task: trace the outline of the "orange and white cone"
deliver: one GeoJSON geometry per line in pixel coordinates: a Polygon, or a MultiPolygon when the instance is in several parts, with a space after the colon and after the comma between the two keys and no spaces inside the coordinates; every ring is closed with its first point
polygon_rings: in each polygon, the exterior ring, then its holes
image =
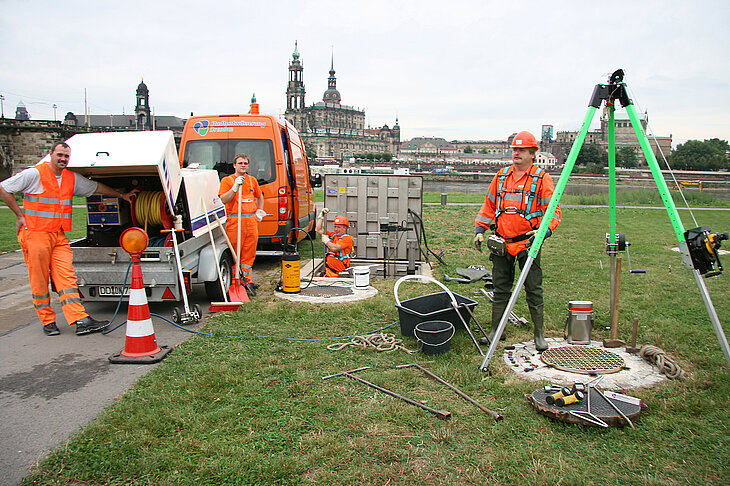
{"type": "Polygon", "coordinates": [[[141,266],[138,260],[133,258],[132,273],[132,280],[130,290],[128,311],[127,316],[125,348],[120,353],[109,358],[111,363],[127,363],[135,364],[160,362],[173,348],[165,346],[158,346],[154,331],[143,282],[141,266]]]}

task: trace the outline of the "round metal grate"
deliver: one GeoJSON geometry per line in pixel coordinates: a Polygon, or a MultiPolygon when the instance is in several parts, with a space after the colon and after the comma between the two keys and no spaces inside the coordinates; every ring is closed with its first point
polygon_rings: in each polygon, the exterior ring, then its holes
{"type": "Polygon", "coordinates": [[[542,353],[541,358],[547,365],[570,372],[590,374],[604,374],[619,372],[625,365],[624,359],[616,354],[601,348],[597,348],[589,346],[574,346],[568,346],[548,349],[542,353]]]}
{"type": "Polygon", "coordinates": [[[331,297],[353,295],[353,289],[349,286],[345,287],[341,286],[327,285],[323,286],[317,285],[312,285],[306,289],[302,288],[300,295],[312,297],[331,297]]]}

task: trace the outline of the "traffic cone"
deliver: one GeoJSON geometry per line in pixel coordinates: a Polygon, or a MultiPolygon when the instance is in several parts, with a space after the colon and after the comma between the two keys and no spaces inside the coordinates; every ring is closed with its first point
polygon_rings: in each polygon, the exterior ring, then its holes
{"type": "Polygon", "coordinates": [[[143,282],[143,278],[138,255],[132,255],[132,276],[127,317],[125,348],[119,353],[109,357],[109,361],[114,364],[150,364],[159,362],[171,352],[173,348],[166,346],[158,346],[154,331],[143,282]]]}

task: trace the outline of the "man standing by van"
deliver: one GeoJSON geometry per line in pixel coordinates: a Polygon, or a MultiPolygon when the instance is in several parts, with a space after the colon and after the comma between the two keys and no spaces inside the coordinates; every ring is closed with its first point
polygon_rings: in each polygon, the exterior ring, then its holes
{"type": "Polygon", "coordinates": [[[250,162],[248,155],[242,153],[236,155],[233,162],[234,170],[233,174],[222,179],[219,190],[219,195],[226,208],[227,215],[226,232],[233,246],[230,251],[236,252],[239,245],[238,236],[241,235],[239,261],[241,273],[247,289],[251,295],[255,295],[255,290],[258,286],[252,283],[252,270],[256,255],[256,249],[258,241],[258,224],[266,214],[264,210],[264,197],[256,178],[248,174],[250,162]]]}
{"type": "Polygon", "coordinates": [[[50,305],[49,275],[58,294],[64,315],[69,325],[76,325],[76,335],[83,335],[103,330],[108,325],[108,321],[98,321],[89,316],[82,304],[77,286],[77,279],[73,265],[73,254],[65,233],[71,230],[73,197],[100,194],[118,197],[130,202],[136,190],[124,194],[104,184],[92,181],[67,169],[71,151],[69,145],[63,142],[57,142],[50,151],[50,160],[24,170],[0,183],[0,197],[17,216],[16,230],[28,271],[33,303],[46,335],[51,336],[59,335],[60,331],[56,324],[55,313],[50,305]],[[20,208],[12,193],[23,192],[23,209],[20,208]]]}
{"type": "MultiPolygon", "coordinates": [[[[514,279],[516,260],[522,270],[526,262],[529,248],[541,223],[542,217],[550,203],[554,190],[552,178],[548,173],[534,165],[535,155],[539,147],[535,137],[530,132],[522,131],[515,136],[511,145],[513,150],[512,165],[501,169],[491,182],[484,202],[476,218],[474,242],[481,251],[485,230],[495,229],[495,237],[490,237],[488,245],[493,266],[494,301],[492,307],[492,321],[489,339],[493,341],[501,318],[508,304],[514,279]]],[[[537,351],[545,351],[548,347],[543,335],[543,309],[542,270],[540,264],[540,253],[538,253],[525,280],[526,299],[534,328],[534,340],[537,351]]],[[[545,237],[549,237],[560,223],[561,211],[558,205],[545,237]]]]}
{"type": "Polygon", "coordinates": [[[324,208],[321,212],[316,223],[315,231],[322,236],[322,241],[326,249],[325,264],[325,275],[328,277],[339,277],[339,273],[347,270],[350,266],[351,259],[353,255],[354,239],[346,232],[349,226],[349,220],[343,215],[338,215],[334,221],[334,232],[325,232],[323,225],[325,215],[329,212],[329,208],[324,208]]]}

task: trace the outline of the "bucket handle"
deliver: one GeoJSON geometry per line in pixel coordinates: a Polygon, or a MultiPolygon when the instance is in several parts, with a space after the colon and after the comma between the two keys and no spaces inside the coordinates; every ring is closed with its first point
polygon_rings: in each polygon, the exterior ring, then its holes
{"type": "Polygon", "coordinates": [[[399,287],[404,281],[409,280],[414,280],[419,279],[427,281],[436,284],[446,291],[450,298],[453,306],[457,311],[459,306],[452,292],[444,285],[439,281],[427,276],[421,275],[407,275],[402,277],[395,283],[394,290],[395,298],[397,305],[401,305],[398,295],[398,291],[399,287]]]}
{"type": "MultiPolygon", "coordinates": [[[[455,333],[455,326],[451,323],[449,322],[451,331],[451,335],[444,341],[442,343],[436,344],[425,343],[418,335],[417,333],[418,329],[414,328],[414,335],[419,343],[421,343],[421,348],[423,344],[427,344],[429,346],[436,347],[441,346],[449,342],[453,337],[455,333]]],[[[449,321],[444,321],[444,322],[448,322],[449,321]]],[[[440,332],[442,331],[437,331],[440,332]]]]}

